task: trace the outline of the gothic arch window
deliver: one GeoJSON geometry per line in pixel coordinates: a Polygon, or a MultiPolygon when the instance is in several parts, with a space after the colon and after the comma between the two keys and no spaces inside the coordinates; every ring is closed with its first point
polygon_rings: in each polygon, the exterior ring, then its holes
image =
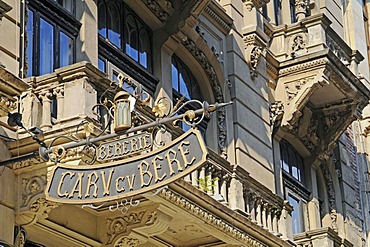
{"type": "Polygon", "coordinates": [[[99,39],[114,45],[118,52],[122,52],[148,71],[152,73],[152,35],[151,31],[139,17],[123,2],[119,0],[98,0],[98,33],[104,39],[99,39]]]}

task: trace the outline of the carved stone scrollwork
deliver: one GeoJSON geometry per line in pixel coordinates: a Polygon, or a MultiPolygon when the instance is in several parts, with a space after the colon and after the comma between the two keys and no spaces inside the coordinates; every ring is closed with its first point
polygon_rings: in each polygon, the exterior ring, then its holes
{"type": "Polygon", "coordinates": [[[17,105],[16,100],[11,98],[6,98],[8,97],[2,96],[0,94],[0,116],[5,116],[10,112],[16,109],[17,105]]]}
{"type": "Polygon", "coordinates": [[[314,79],[314,76],[310,76],[312,77],[303,78],[299,80],[294,81],[285,83],[286,97],[287,106],[288,104],[289,106],[298,94],[299,92],[306,84],[314,79]]]}
{"type": "Polygon", "coordinates": [[[140,242],[138,239],[126,237],[123,237],[117,241],[114,245],[114,247],[135,247],[139,246],[140,242]]]}
{"type": "Polygon", "coordinates": [[[243,0],[244,4],[245,4],[248,11],[251,11],[253,8],[254,6],[257,10],[258,9],[262,7],[268,3],[270,1],[268,0],[243,0]]]}
{"type": "Polygon", "coordinates": [[[270,106],[270,122],[271,126],[274,126],[276,122],[277,121],[282,118],[282,116],[284,113],[284,104],[280,101],[275,101],[277,102],[273,102],[270,106]]]}
{"type": "MultiPolygon", "coordinates": [[[[204,52],[200,50],[194,42],[190,38],[186,37],[183,42],[184,45],[187,49],[196,59],[200,64],[206,73],[211,83],[216,102],[223,102],[223,93],[216,74],[216,71],[208,60],[204,52]]],[[[227,135],[226,130],[226,125],[225,116],[226,118],[225,108],[221,108],[217,110],[218,136],[219,141],[218,141],[220,152],[223,157],[227,157],[226,142],[227,135]]]]}
{"type": "Polygon", "coordinates": [[[23,226],[26,225],[30,225],[34,224],[40,220],[41,219],[46,219],[48,216],[51,210],[56,208],[60,204],[53,202],[49,201],[45,198],[39,198],[32,202],[28,208],[21,208],[21,212],[17,213],[16,218],[16,224],[23,226]]]}
{"type": "Polygon", "coordinates": [[[23,207],[27,206],[31,199],[38,195],[42,194],[46,185],[47,181],[46,180],[46,175],[41,175],[39,176],[34,176],[30,178],[23,178],[22,181],[22,192],[21,194],[22,198],[22,202],[21,207],[23,207]]]}
{"type": "MultiPolygon", "coordinates": [[[[107,229],[107,235],[108,239],[107,244],[111,244],[116,237],[120,234],[128,232],[132,227],[140,225],[145,224],[144,219],[144,215],[147,211],[142,211],[138,212],[134,212],[126,216],[114,218],[108,218],[106,223],[107,229]]],[[[147,220],[148,222],[148,217],[147,220]]]]}
{"type": "Polygon", "coordinates": [[[142,1],[153,13],[161,22],[167,22],[169,18],[171,13],[173,12],[173,8],[171,2],[167,0],[154,1],[152,0],[142,0],[142,1]]]}

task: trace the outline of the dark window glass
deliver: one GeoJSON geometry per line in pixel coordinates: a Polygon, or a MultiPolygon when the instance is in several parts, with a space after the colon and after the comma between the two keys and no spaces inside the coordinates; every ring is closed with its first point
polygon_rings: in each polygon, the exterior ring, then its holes
{"type": "Polygon", "coordinates": [[[54,94],[51,98],[51,116],[53,120],[56,120],[57,118],[57,99],[55,95],[54,94]]]}
{"type": "Polygon", "coordinates": [[[78,33],[79,23],[68,13],[61,10],[59,6],[48,0],[42,4],[36,1],[28,1],[27,11],[28,17],[26,29],[27,40],[26,47],[25,63],[27,67],[27,73],[24,74],[28,77],[42,75],[53,72],[57,68],[69,65],[75,62],[75,38],[78,33]],[[62,14],[64,18],[62,22],[58,14],[62,14]],[[71,28],[70,24],[76,24],[75,29],[71,28]],[[70,21],[68,26],[66,23],[67,18],[70,21]]]}
{"type": "Polygon", "coordinates": [[[40,18],[40,33],[39,46],[40,56],[39,71],[39,75],[41,75],[53,72],[54,64],[54,42],[53,44],[54,36],[54,27],[46,21],[44,19],[40,18]]]}
{"type": "Polygon", "coordinates": [[[106,73],[106,64],[105,60],[98,58],[98,68],[102,71],[106,73]]]}
{"type": "Polygon", "coordinates": [[[293,208],[292,217],[292,226],[293,234],[296,234],[302,232],[301,225],[301,220],[302,220],[300,216],[300,201],[290,195],[288,195],[288,200],[290,204],[293,208]]]}
{"type": "Polygon", "coordinates": [[[294,0],[290,0],[290,11],[291,19],[291,23],[293,23],[297,22],[295,8],[295,2],[294,0]]]}
{"type": "Polygon", "coordinates": [[[33,66],[33,62],[32,64],[33,58],[33,52],[34,46],[33,42],[34,38],[34,31],[33,33],[34,27],[34,15],[32,10],[28,10],[28,17],[26,29],[27,35],[27,46],[26,50],[27,58],[27,77],[32,76],[33,66]]]}
{"type": "Polygon", "coordinates": [[[281,165],[282,169],[293,177],[298,181],[302,183],[303,183],[303,178],[302,174],[303,170],[303,158],[294,148],[291,144],[284,140],[280,140],[281,161],[281,165]]]}
{"type": "Polygon", "coordinates": [[[61,6],[70,12],[73,12],[74,1],[72,0],[53,0],[56,2],[61,6]]]}
{"type": "Polygon", "coordinates": [[[274,0],[274,5],[275,23],[276,25],[280,25],[281,23],[281,1],[279,0],[274,0]]]}
{"type": "Polygon", "coordinates": [[[66,66],[72,64],[73,62],[73,39],[69,37],[65,34],[62,32],[60,32],[60,52],[59,50],[60,56],[60,67],[66,66]]]}
{"type": "Polygon", "coordinates": [[[107,1],[109,0],[98,0],[98,12],[98,21],[99,19],[98,28],[98,33],[112,44],[150,72],[152,71],[152,62],[151,58],[152,54],[152,35],[150,29],[146,26],[142,20],[138,18],[136,14],[121,1],[115,0],[107,1]]]}

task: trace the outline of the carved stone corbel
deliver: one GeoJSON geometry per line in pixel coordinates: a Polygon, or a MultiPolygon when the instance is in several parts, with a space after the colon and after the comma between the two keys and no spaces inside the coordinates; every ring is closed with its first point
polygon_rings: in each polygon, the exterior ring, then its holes
{"type": "Polygon", "coordinates": [[[274,126],[277,121],[281,120],[282,117],[284,113],[284,104],[280,101],[274,101],[270,106],[270,123],[272,127],[274,126]]]}

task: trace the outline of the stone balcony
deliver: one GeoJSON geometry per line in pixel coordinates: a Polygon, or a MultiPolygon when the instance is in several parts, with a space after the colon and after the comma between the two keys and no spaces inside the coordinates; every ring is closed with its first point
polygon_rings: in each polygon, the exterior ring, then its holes
{"type": "Polygon", "coordinates": [[[277,128],[277,134],[293,143],[305,157],[316,157],[331,148],[339,136],[352,121],[361,116],[361,111],[367,103],[370,96],[368,85],[361,81],[358,72],[358,65],[363,59],[362,55],[357,51],[352,50],[344,41],[330,26],[330,21],[325,15],[321,14],[305,18],[294,24],[275,27],[271,34],[270,55],[275,58],[275,63],[268,63],[267,65],[276,77],[275,103],[272,114],[275,118],[281,120],[274,123],[277,128]]]}

